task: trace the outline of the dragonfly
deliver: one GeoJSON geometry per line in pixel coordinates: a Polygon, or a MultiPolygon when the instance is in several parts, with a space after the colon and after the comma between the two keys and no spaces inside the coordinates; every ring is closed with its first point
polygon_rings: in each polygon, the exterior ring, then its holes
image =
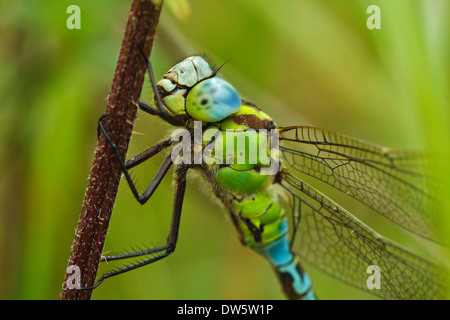
{"type": "Polygon", "coordinates": [[[174,166],[174,202],[170,227],[166,244],[138,251],[104,256],[101,261],[108,261],[141,257],[139,261],[105,273],[94,284],[93,289],[108,278],[159,261],[174,252],[176,246],[188,171],[196,170],[212,185],[212,191],[223,204],[238,234],[241,243],[264,257],[272,266],[285,294],[288,299],[313,300],[318,298],[312,281],[302,265],[303,261],[352,286],[385,299],[444,299],[448,293],[448,268],[420,256],[379,234],[326,195],[307,183],[301,176],[306,175],[331,186],[414,234],[439,243],[442,238],[435,223],[440,207],[432,188],[433,180],[424,169],[422,154],[383,147],[323,129],[307,126],[278,127],[274,119],[253,103],[244,100],[233,86],[218,75],[219,70],[204,56],[191,56],[172,67],[156,83],[150,60],[143,54],[154,93],[153,106],[140,101],[138,106],[141,111],[157,117],[177,128],[178,135],[163,140],[127,161],[123,159],[108,133],[107,115],[99,119],[99,133],[105,136],[122,168],[123,174],[136,200],[143,205],[148,201],[170,168],[174,166]],[[161,152],[166,152],[167,156],[153,179],[143,193],[139,192],[129,170],[161,152]],[[371,285],[367,271],[369,267],[375,267],[371,285]],[[236,146],[236,141],[243,137],[244,144],[236,146]]]}

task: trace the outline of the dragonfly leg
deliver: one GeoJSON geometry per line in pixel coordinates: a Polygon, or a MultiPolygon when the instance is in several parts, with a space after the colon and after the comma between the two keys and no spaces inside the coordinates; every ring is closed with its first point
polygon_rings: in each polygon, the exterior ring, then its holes
{"type": "Polygon", "coordinates": [[[109,118],[109,113],[105,112],[99,119],[98,121],[97,130],[97,139],[99,139],[102,131],[101,127],[103,126],[103,120],[107,118],[108,116],[109,118]]]}
{"type": "MultiPolygon", "coordinates": [[[[117,269],[111,271],[103,274],[93,286],[79,288],[82,290],[92,290],[99,286],[105,279],[121,274],[158,261],[170,255],[175,249],[178,237],[178,233],[180,222],[182,207],[186,186],[186,173],[188,169],[187,167],[181,167],[176,173],[176,180],[175,189],[173,210],[171,222],[167,243],[163,246],[157,247],[139,252],[122,255],[116,259],[135,257],[150,254],[159,253],[159,254],[134,264],[117,269]]],[[[110,256],[108,260],[114,260],[110,256]]]]}
{"type": "Polygon", "coordinates": [[[160,246],[139,251],[126,253],[117,255],[105,256],[103,256],[100,260],[100,262],[105,262],[117,260],[125,259],[142,256],[151,254],[155,254],[159,252],[161,252],[167,249],[167,245],[162,245],[164,246],[160,246]]]}
{"type": "Polygon", "coordinates": [[[100,129],[113,149],[116,156],[122,168],[122,170],[130,188],[137,201],[142,204],[146,203],[150,198],[158,186],[173,163],[171,155],[167,157],[161,166],[156,175],[142,195],[140,195],[135,184],[132,179],[128,169],[133,167],[152,157],[163,149],[171,144],[171,140],[165,140],[147,150],[135,157],[125,162],[119,152],[117,145],[114,143],[104,127],[103,122],[104,116],[102,116],[99,121],[98,125],[100,129]]]}
{"type": "Polygon", "coordinates": [[[148,113],[152,115],[159,115],[160,113],[160,111],[156,109],[141,101],[139,101],[139,108],[143,111],[148,113]]]}
{"type": "Polygon", "coordinates": [[[156,102],[158,107],[158,110],[152,107],[151,107],[144,103],[140,102],[139,105],[140,109],[151,114],[156,115],[156,114],[164,120],[175,126],[184,126],[186,121],[182,118],[176,117],[168,113],[164,107],[164,103],[157,88],[155,79],[152,67],[150,62],[148,58],[145,54],[140,45],[138,45],[140,51],[146,63],[152,87],[155,97],[156,102]]]}
{"type": "Polygon", "coordinates": [[[155,145],[147,149],[138,155],[130,159],[125,162],[125,168],[130,169],[145,161],[149,159],[164,149],[170,146],[174,142],[170,139],[167,139],[162,141],[155,145]]]}

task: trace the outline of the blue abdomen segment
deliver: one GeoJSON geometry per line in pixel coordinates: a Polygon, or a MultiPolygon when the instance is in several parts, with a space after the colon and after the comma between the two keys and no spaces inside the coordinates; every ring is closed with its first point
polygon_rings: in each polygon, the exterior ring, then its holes
{"type": "Polygon", "coordinates": [[[303,270],[300,265],[298,257],[291,252],[288,233],[288,222],[282,201],[277,193],[270,186],[262,190],[238,197],[233,201],[235,214],[234,215],[238,220],[236,224],[241,235],[241,241],[267,259],[273,266],[282,285],[284,291],[288,298],[298,300],[298,299],[309,300],[316,299],[311,287],[311,281],[309,277],[303,270]]]}
{"type": "Polygon", "coordinates": [[[311,281],[308,275],[304,272],[299,263],[298,259],[290,250],[288,236],[287,234],[277,240],[272,242],[256,246],[254,248],[257,252],[267,258],[273,266],[281,282],[283,288],[286,294],[290,299],[315,300],[316,298],[312,289],[311,281]]]}

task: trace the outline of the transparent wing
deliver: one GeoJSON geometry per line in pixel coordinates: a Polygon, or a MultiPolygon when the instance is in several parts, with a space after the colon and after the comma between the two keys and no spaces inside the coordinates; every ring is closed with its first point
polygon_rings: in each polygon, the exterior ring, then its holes
{"type": "Polygon", "coordinates": [[[293,203],[292,211],[293,215],[294,232],[291,245],[294,252],[323,271],[353,286],[386,299],[444,299],[448,293],[449,271],[426,260],[402,248],[381,236],[354,217],[339,205],[287,172],[283,171],[279,183],[292,195],[293,203]],[[380,289],[374,289],[370,290],[367,286],[367,280],[372,275],[367,273],[367,268],[374,265],[379,268],[380,282],[380,289]]]}
{"type": "Polygon", "coordinates": [[[402,151],[381,147],[315,127],[288,127],[280,129],[280,149],[287,164],[295,170],[311,176],[332,186],[358,200],[403,228],[423,237],[440,243],[444,237],[439,235],[440,229],[437,225],[439,220],[438,215],[442,209],[432,190],[436,188],[436,181],[425,172],[426,157],[416,152],[402,151]]]}

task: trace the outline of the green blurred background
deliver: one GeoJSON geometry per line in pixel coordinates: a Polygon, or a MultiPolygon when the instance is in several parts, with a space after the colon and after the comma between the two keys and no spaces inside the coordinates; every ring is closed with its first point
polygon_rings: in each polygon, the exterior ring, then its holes
{"type": "MultiPolygon", "coordinates": [[[[449,130],[450,46],[450,2],[443,0],[424,1],[414,0],[379,1],[351,0],[285,0],[279,1],[241,0],[191,0],[190,17],[185,21],[175,15],[182,2],[166,0],[151,58],[157,78],[186,55],[207,52],[219,65],[228,60],[221,72],[247,99],[257,104],[274,117],[279,125],[313,125],[392,147],[448,151],[449,130]],[[366,8],[373,3],[381,7],[381,30],[368,30],[366,8]]],[[[0,229],[0,299],[58,299],[80,212],[95,147],[97,121],[104,111],[131,2],[120,0],[98,1],[70,1],[50,0],[4,1],[0,2],[0,229]],[[81,9],[81,30],[70,30],[66,27],[67,7],[76,3],[81,9]]],[[[209,190],[198,178],[190,177],[176,253],[161,262],[105,281],[93,294],[94,299],[284,299],[280,287],[268,263],[239,243],[236,233],[223,210],[209,194],[209,190]]],[[[172,182],[167,178],[146,206],[137,203],[125,183],[121,182],[104,251],[164,243],[168,232],[172,199],[172,182]]],[[[136,154],[164,137],[170,127],[141,112],[135,125],[129,156],[136,154]]],[[[364,299],[373,297],[342,284],[306,264],[319,297],[323,299],[364,299]]],[[[369,216],[368,223],[381,232],[421,252],[430,252],[429,245],[399,232],[383,219],[372,221],[369,216]]],[[[159,166],[158,158],[135,171],[142,188],[148,183],[159,166]]],[[[141,99],[150,102],[153,94],[147,82],[141,99]]],[[[441,176],[448,178],[450,173],[443,165],[441,176]]],[[[102,265],[100,272],[108,270],[112,265],[102,265]]]]}

